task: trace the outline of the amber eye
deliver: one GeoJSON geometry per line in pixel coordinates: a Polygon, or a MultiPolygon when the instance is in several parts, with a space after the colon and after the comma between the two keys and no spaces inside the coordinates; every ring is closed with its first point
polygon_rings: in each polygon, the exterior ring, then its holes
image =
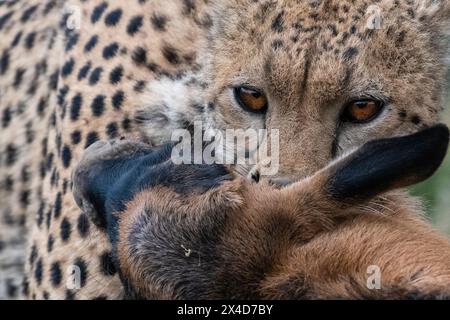
{"type": "Polygon", "coordinates": [[[354,101],[348,104],[345,109],[343,115],[343,120],[348,122],[352,122],[359,123],[367,122],[373,119],[379,114],[383,107],[383,102],[376,100],[357,100],[359,101],[354,101]]]}
{"type": "Polygon", "coordinates": [[[234,95],[236,100],[241,107],[249,111],[256,112],[265,112],[268,106],[268,102],[266,97],[264,93],[255,89],[250,88],[241,86],[234,88],[234,95]]]}

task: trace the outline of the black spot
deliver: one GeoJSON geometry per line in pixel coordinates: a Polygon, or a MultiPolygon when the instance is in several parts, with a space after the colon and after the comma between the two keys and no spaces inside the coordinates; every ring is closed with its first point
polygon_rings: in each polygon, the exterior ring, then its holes
{"type": "Polygon", "coordinates": [[[46,291],[44,291],[43,294],[43,299],[45,300],[49,300],[49,293],[46,291]]]}
{"type": "Polygon", "coordinates": [[[29,20],[34,13],[38,7],[38,5],[34,5],[25,10],[22,15],[20,19],[21,22],[25,22],[29,20]]]}
{"type": "Polygon", "coordinates": [[[106,96],[100,95],[99,95],[95,97],[91,105],[92,114],[97,117],[101,116],[103,114],[105,106],[105,101],[104,103],[105,97],[106,96]]]}
{"type": "Polygon", "coordinates": [[[20,85],[23,79],[23,76],[26,70],[22,68],[18,68],[16,71],[14,79],[13,86],[14,88],[18,88],[20,85]]]}
{"type": "Polygon", "coordinates": [[[147,60],[147,54],[144,48],[140,47],[138,47],[133,51],[132,55],[132,59],[135,64],[139,65],[146,64],[147,60]]]}
{"type": "Polygon", "coordinates": [[[52,90],[56,90],[58,85],[59,71],[59,69],[58,69],[52,74],[51,75],[49,79],[49,88],[52,90]]]}
{"type": "Polygon", "coordinates": [[[65,195],[67,193],[68,183],[69,183],[67,179],[65,179],[63,180],[62,189],[62,193],[65,195]]]}
{"type": "Polygon", "coordinates": [[[80,143],[81,139],[81,132],[79,130],[75,130],[75,131],[71,133],[71,140],[72,144],[76,145],[80,143]]]}
{"type": "Polygon", "coordinates": [[[195,4],[193,0],[183,0],[183,13],[184,15],[188,15],[192,13],[196,8],[195,4]]]}
{"type": "Polygon", "coordinates": [[[113,58],[117,54],[119,47],[118,43],[115,42],[105,47],[103,51],[103,55],[104,59],[109,60],[107,59],[113,58]]]}
{"type": "Polygon", "coordinates": [[[2,124],[3,128],[7,127],[8,126],[10,122],[12,117],[11,116],[11,109],[7,107],[3,111],[2,120],[2,124]]]}
{"type": "Polygon", "coordinates": [[[73,122],[74,121],[78,120],[79,117],[82,104],[82,97],[80,93],[77,93],[72,99],[70,110],[70,118],[73,122]]]}
{"type": "Polygon", "coordinates": [[[127,33],[132,36],[139,31],[143,24],[143,16],[134,16],[129,22],[129,23],[127,27],[127,33]]]}
{"type": "Polygon", "coordinates": [[[407,116],[406,110],[405,112],[404,110],[399,112],[399,116],[401,119],[405,119],[407,116]]]}
{"type": "Polygon", "coordinates": [[[2,16],[0,16],[0,30],[3,29],[3,28],[6,24],[11,18],[14,12],[12,11],[9,12],[2,16]]]}
{"type": "Polygon", "coordinates": [[[43,272],[43,264],[42,259],[39,259],[36,264],[34,275],[36,281],[39,286],[42,282],[43,272]]]}
{"type": "Polygon", "coordinates": [[[28,206],[29,202],[30,191],[28,190],[22,190],[19,197],[19,200],[22,208],[26,208],[28,206]]]}
{"type": "Polygon", "coordinates": [[[54,241],[54,237],[51,235],[49,235],[47,243],[47,250],[49,254],[53,249],[54,241]]]}
{"type": "Polygon", "coordinates": [[[35,137],[35,131],[33,129],[32,123],[31,121],[27,123],[25,129],[26,142],[29,144],[30,144],[34,141],[35,137]]]}
{"type": "Polygon", "coordinates": [[[131,128],[131,120],[128,118],[126,118],[122,120],[122,127],[125,131],[129,131],[131,128]]]}
{"type": "Polygon", "coordinates": [[[37,108],[37,112],[39,116],[42,116],[45,110],[48,106],[48,99],[45,97],[41,97],[41,98],[38,103],[37,108]]]}
{"type": "Polygon", "coordinates": [[[59,216],[61,215],[62,203],[62,196],[60,192],[58,192],[55,199],[54,208],[54,215],[55,219],[60,217],[59,216]]]}
{"type": "Polygon", "coordinates": [[[18,290],[18,287],[15,283],[14,285],[13,279],[7,279],[6,284],[6,286],[7,296],[11,298],[15,298],[17,294],[18,290]]]}
{"type": "Polygon", "coordinates": [[[39,172],[40,176],[42,179],[45,178],[46,174],[46,169],[45,162],[43,159],[40,163],[39,168],[39,172]]]}
{"type": "Polygon", "coordinates": [[[151,17],[151,22],[155,30],[162,31],[164,31],[166,27],[167,21],[167,17],[163,15],[159,15],[155,14],[151,17]]]}
{"type": "Polygon", "coordinates": [[[172,47],[168,46],[164,46],[166,47],[163,47],[162,52],[164,56],[168,62],[175,65],[180,63],[181,62],[180,59],[179,54],[178,54],[176,49],[172,47]]]}
{"type": "Polygon", "coordinates": [[[41,203],[38,209],[37,215],[36,222],[39,228],[42,225],[44,217],[44,210],[45,208],[44,203],[41,203]]]}
{"type": "Polygon", "coordinates": [[[12,166],[15,162],[17,159],[18,152],[16,147],[12,144],[8,144],[5,151],[6,159],[6,165],[8,166],[12,166]]]}
{"type": "Polygon", "coordinates": [[[58,262],[56,262],[52,264],[50,270],[50,280],[53,287],[57,287],[61,284],[62,276],[60,265],[58,262]]]}
{"type": "Polygon", "coordinates": [[[100,257],[100,263],[101,271],[104,275],[111,276],[115,275],[116,273],[116,269],[110,252],[104,252],[100,257]]]}
{"type": "Polygon", "coordinates": [[[111,84],[116,84],[120,82],[123,75],[123,67],[121,66],[117,66],[111,71],[109,79],[111,84]]]}
{"type": "Polygon", "coordinates": [[[52,166],[54,155],[53,153],[49,153],[46,158],[46,166],[47,170],[49,170],[53,167],[52,166]]]}
{"type": "Polygon", "coordinates": [[[26,276],[23,278],[22,287],[22,292],[25,297],[28,297],[29,295],[29,282],[27,277],[26,276]]]}
{"type": "Polygon", "coordinates": [[[86,44],[84,48],[84,51],[87,52],[91,51],[97,44],[98,40],[98,37],[99,36],[95,35],[90,38],[90,39],[86,44]]]}
{"type": "Polygon", "coordinates": [[[65,300],[74,300],[75,298],[76,292],[75,292],[71,290],[66,290],[65,295],[65,300]]]}
{"type": "Polygon", "coordinates": [[[100,78],[103,71],[104,70],[100,67],[96,67],[92,72],[89,79],[89,83],[90,85],[94,85],[97,84],[100,78]]]}
{"type": "Polygon", "coordinates": [[[7,175],[4,181],[4,186],[7,192],[8,191],[13,191],[14,185],[14,181],[11,176],[7,175]]]}
{"type": "Polygon", "coordinates": [[[32,266],[34,263],[38,255],[37,248],[35,244],[32,245],[34,246],[32,246],[29,258],[29,264],[32,266]]]}
{"type": "Polygon", "coordinates": [[[272,27],[271,25],[272,30],[273,30],[280,33],[281,32],[283,31],[284,17],[284,12],[282,11],[276,16],[272,23],[272,27]]]}
{"type": "Polygon", "coordinates": [[[337,30],[336,25],[330,24],[327,26],[330,31],[331,31],[332,35],[332,36],[336,37],[338,35],[338,31],[337,30]]]}
{"type": "Polygon", "coordinates": [[[8,50],[4,50],[0,59],[0,74],[5,74],[5,73],[9,67],[10,55],[8,50]]]}
{"type": "Polygon", "coordinates": [[[422,121],[420,117],[421,116],[415,115],[411,118],[411,122],[415,125],[419,125],[422,121]]]}
{"type": "Polygon", "coordinates": [[[91,132],[87,134],[86,141],[85,148],[87,148],[94,143],[99,140],[98,134],[95,132],[91,132]]]}
{"type": "Polygon", "coordinates": [[[34,44],[36,36],[36,32],[32,32],[28,34],[25,39],[25,48],[30,49],[34,46],[34,44]]]}
{"type": "Polygon", "coordinates": [[[95,297],[91,300],[98,301],[107,300],[107,296],[98,296],[96,297],[95,297]]]}
{"type": "Polygon", "coordinates": [[[75,266],[79,268],[80,276],[80,283],[81,287],[84,287],[86,283],[87,275],[87,268],[86,264],[83,259],[80,258],[76,258],[78,259],[74,262],[74,266],[75,266]]]}
{"type": "Polygon", "coordinates": [[[112,104],[115,109],[120,109],[123,103],[124,99],[124,92],[121,90],[120,90],[116,92],[112,98],[112,104]]]}
{"type": "Polygon", "coordinates": [[[86,214],[82,213],[79,217],[77,223],[77,228],[79,233],[82,238],[86,237],[89,231],[89,226],[90,226],[88,217],[86,214]]]}
{"type": "Polygon", "coordinates": [[[109,124],[108,124],[106,128],[106,132],[109,138],[112,139],[117,137],[118,133],[118,127],[117,123],[113,122],[109,124]]]}
{"type": "Polygon", "coordinates": [[[121,9],[117,9],[112,11],[105,17],[105,24],[108,26],[116,26],[119,21],[122,15],[122,11],[121,9]]]}
{"type": "Polygon", "coordinates": [[[153,63],[148,63],[146,66],[148,70],[150,70],[152,72],[156,73],[158,71],[159,67],[157,64],[153,63]]]}
{"type": "Polygon", "coordinates": [[[50,116],[49,122],[52,127],[55,127],[56,123],[56,114],[57,113],[53,112],[52,113],[50,116]]]}
{"type": "Polygon", "coordinates": [[[68,145],[64,145],[63,149],[61,154],[62,162],[65,168],[68,168],[70,165],[72,156],[70,148],[68,145]]]}
{"type": "Polygon", "coordinates": [[[71,232],[71,225],[67,218],[64,218],[60,226],[60,235],[63,242],[67,242],[69,240],[71,232]]]}
{"type": "Polygon", "coordinates": [[[275,50],[277,50],[283,47],[283,41],[279,39],[278,40],[274,40],[272,43],[272,48],[275,50]]]}
{"type": "Polygon", "coordinates": [[[47,228],[50,228],[51,223],[51,219],[52,211],[50,208],[47,212],[46,217],[46,222],[47,228]]]}
{"type": "Polygon", "coordinates": [[[43,13],[44,17],[46,15],[56,6],[57,2],[56,0],[51,0],[53,1],[49,1],[46,5],[44,9],[43,13]]]}
{"type": "Polygon", "coordinates": [[[22,166],[21,175],[21,180],[23,183],[27,183],[30,179],[30,175],[29,168],[26,164],[23,168],[22,166]]]}
{"type": "Polygon", "coordinates": [[[143,92],[144,88],[145,88],[146,82],[142,80],[140,80],[136,82],[133,88],[135,90],[133,91],[139,92],[143,92]]]}
{"type": "Polygon", "coordinates": [[[65,51],[67,52],[73,49],[73,48],[77,43],[79,39],[79,34],[77,33],[72,33],[68,38],[66,44],[65,51]]]}
{"type": "Polygon", "coordinates": [[[57,99],[57,104],[62,107],[64,105],[66,96],[69,91],[69,87],[67,85],[59,89],[57,99]]]}
{"type": "Polygon", "coordinates": [[[74,65],[74,63],[75,63],[73,58],[71,58],[65,63],[61,70],[61,74],[63,78],[68,76],[68,75],[72,73],[74,65]]]}
{"type": "Polygon", "coordinates": [[[91,67],[91,62],[87,62],[82,68],[80,68],[77,79],[80,81],[85,78],[86,78],[87,74],[88,74],[91,67]]]}
{"type": "Polygon", "coordinates": [[[343,58],[346,60],[350,60],[354,58],[359,52],[357,48],[353,47],[346,49],[345,52],[343,54],[343,58]]]}
{"type": "Polygon", "coordinates": [[[95,7],[91,15],[91,21],[92,23],[96,23],[101,17],[103,13],[106,9],[108,5],[107,2],[104,2],[95,7]]]}

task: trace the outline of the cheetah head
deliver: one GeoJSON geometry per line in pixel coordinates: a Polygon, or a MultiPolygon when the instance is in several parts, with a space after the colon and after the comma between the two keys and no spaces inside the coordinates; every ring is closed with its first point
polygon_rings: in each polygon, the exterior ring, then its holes
{"type": "MultiPolygon", "coordinates": [[[[189,104],[200,107],[203,119],[214,129],[255,129],[278,130],[280,144],[278,156],[280,161],[278,173],[271,178],[281,183],[291,182],[311,174],[351,148],[357,147],[372,139],[408,134],[435,123],[443,106],[443,96],[446,73],[450,19],[450,7],[448,1],[415,0],[380,0],[371,5],[367,1],[317,0],[281,0],[275,1],[231,0],[213,2],[212,25],[201,61],[205,62],[201,74],[202,88],[194,93],[189,104]]],[[[237,171],[245,174],[259,168],[255,166],[237,166],[237,171]]],[[[178,97],[189,93],[190,89],[171,87],[178,97]]]]}

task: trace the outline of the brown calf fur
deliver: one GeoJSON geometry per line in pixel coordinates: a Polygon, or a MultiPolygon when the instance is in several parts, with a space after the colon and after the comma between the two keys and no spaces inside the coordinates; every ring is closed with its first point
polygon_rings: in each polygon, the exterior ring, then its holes
{"type": "Polygon", "coordinates": [[[425,180],[438,168],[446,152],[449,138],[448,128],[440,125],[411,136],[374,141],[329,165],[312,176],[281,189],[264,180],[256,184],[234,176],[221,167],[184,165],[174,166],[170,160],[170,148],[154,151],[140,144],[125,141],[96,145],[89,149],[74,174],[74,192],[77,202],[83,209],[90,208],[90,214],[101,215],[116,251],[116,263],[130,298],[167,299],[322,299],[342,298],[357,299],[401,299],[450,298],[450,243],[423,219],[418,202],[400,191],[389,191],[425,180]],[[372,270],[379,270],[380,287],[371,286],[372,270]]]}

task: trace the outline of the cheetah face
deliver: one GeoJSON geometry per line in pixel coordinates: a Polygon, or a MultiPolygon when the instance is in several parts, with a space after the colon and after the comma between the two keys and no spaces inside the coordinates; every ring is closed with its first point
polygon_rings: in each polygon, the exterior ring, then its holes
{"type": "Polygon", "coordinates": [[[312,1],[249,1],[217,1],[215,8],[214,24],[208,43],[209,56],[205,76],[208,87],[206,94],[206,121],[217,129],[278,129],[280,136],[280,170],[273,180],[292,181],[310,174],[341,154],[372,139],[400,135],[416,131],[435,122],[441,106],[442,88],[445,71],[445,26],[450,24],[450,9],[447,1],[378,1],[376,7],[369,7],[366,1],[344,1],[340,0],[312,1]],[[371,21],[380,18],[372,26],[371,21]]]}

